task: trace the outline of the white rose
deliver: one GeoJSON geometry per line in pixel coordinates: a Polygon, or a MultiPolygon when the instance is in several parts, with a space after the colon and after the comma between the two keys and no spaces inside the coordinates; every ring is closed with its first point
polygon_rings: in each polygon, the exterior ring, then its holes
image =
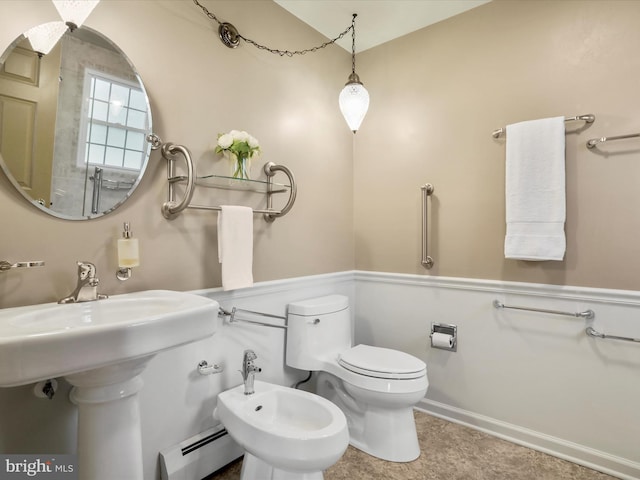
{"type": "Polygon", "coordinates": [[[254,137],[250,135],[249,134],[248,141],[248,145],[252,148],[257,148],[259,147],[259,143],[257,139],[254,137]]]}
{"type": "Polygon", "coordinates": [[[239,137],[240,137],[239,140],[241,141],[248,142],[250,135],[245,131],[241,131],[239,137]]]}
{"type": "Polygon", "coordinates": [[[247,141],[248,135],[248,133],[244,131],[232,130],[230,133],[232,136],[234,140],[241,142],[243,141],[247,141]]]}
{"type": "Polygon", "coordinates": [[[230,134],[225,134],[221,135],[218,139],[218,146],[223,149],[227,149],[228,148],[232,145],[234,140],[233,136],[229,133],[230,134]]]}

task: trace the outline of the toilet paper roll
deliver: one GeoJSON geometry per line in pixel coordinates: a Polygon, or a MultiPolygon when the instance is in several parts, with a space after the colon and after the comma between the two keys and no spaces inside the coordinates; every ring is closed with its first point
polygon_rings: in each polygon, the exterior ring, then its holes
{"type": "Polygon", "coordinates": [[[452,335],[437,332],[433,332],[431,338],[432,346],[434,347],[450,349],[454,346],[453,345],[454,339],[452,335]]]}

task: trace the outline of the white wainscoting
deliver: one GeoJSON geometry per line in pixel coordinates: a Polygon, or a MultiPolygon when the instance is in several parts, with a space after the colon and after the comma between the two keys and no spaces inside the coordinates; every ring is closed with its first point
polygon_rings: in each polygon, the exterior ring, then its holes
{"type": "Polygon", "coordinates": [[[591,324],[596,330],[615,335],[640,338],[640,293],[636,292],[493,281],[365,272],[357,271],[354,278],[356,286],[355,325],[356,341],[405,351],[427,362],[430,386],[426,398],[418,406],[430,413],[590,467],[624,479],[640,479],[640,344],[587,337],[584,329],[591,324]],[[431,321],[458,325],[458,352],[433,349],[428,345],[431,321]],[[505,304],[577,312],[591,309],[596,313],[593,320],[550,314],[510,310],[498,310],[493,307],[494,298],[505,304]]]}
{"type": "MultiPolygon", "coordinates": [[[[261,380],[284,385],[291,385],[306,376],[306,372],[301,372],[284,366],[284,350],[285,331],[281,329],[235,323],[231,325],[221,318],[211,318],[219,326],[213,337],[157,354],[143,374],[144,386],[141,392],[141,415],[145,480],[160,479],[158,453],[218,424],[212,417],[218,393],[242,383],[240,371],[244,349],[253,349],[258,356],[256,363],[263,371],[256,376],[261,380]],[[224,373],[206,376],[197,373],[197,364],[202,360],[224,366],[224,373]]],[[[215,299],[227,310],[236,307],[284,316],[287,304],[299,300],[336,293],[347,295],[354,302],[353,271],[331,274],[257,283],[254,287],[229,292],[213,289],[192,292],[215,299]]],[[[282,324],[278,319],[271,319],[250,317],[253,319],[282,324]]]]}
{"type": "MultiPolygon", "coordinates": [[[[289,302],[338,292],[350,296],[354,312],[356,342],[403,350],[427,361],[430,388],[419,407],[434,414],[626,479],[640,479],[640,344],[589,338],[583,332],[587,325],[609,334],[640,337],[640,293],[635,292],[354,271],[258,283],[252,288],[230,292],[214,289],[195,292],[218,300],[225,308],[237,307],[283,315],[289,302]],[[429,327],[433,321],[458,325],[459,340],[457,353],[429,348],[429,327]],[[545,314],[493,309],[494,298],[508,304],[572,311],[594,310],[596,315],[593,321],[545,314]]],[[[140,394],[145,480],[159,479],[158,452],[215,426],[212,416],[218,393],[241,383],[240,368],[243,349],[252,348],[257,352],[261,379],[288,386],[306,375],[284,366],[284,330],[240,324],[229,325],[220,318],[212,318],[219,328],[213,337],[158,354],[143,374],[145,385],[140,394]],[[220,375],[200,376],[196,370],[199,360],[224,365],[225,371],[220,375]]],[[[0,407],[5,412],[21,412],[14,423],[7,415],[0,424],[0,443],[4,451],[73,453],[75,442],[75,410],[66,397],[68,386],[64,383],[52,402],[34,398],[31,386],[1,390],[0,407]]]]}

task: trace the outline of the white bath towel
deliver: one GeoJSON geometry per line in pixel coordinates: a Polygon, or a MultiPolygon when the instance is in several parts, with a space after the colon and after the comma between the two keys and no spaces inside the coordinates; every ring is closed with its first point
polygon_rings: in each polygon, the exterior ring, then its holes
{"type": "Polygon", "coordinates": [[[546,260],[562,261],[566,248],[564,225],[566,216],[565,193],[565,135],[564,116],[518,123],[506,126],[506,233],[504,250],[506,258],[537,261],[546,260]]]}
{"type": "Polygon", "coordinates": [[[223,290],[231,290],[253,286],[252,264],[253,260],[253,211],[250,207],[234,206],[222,206],[218,216],[218,255],[219,261],[222,265],[222,282],[223,290]]]}

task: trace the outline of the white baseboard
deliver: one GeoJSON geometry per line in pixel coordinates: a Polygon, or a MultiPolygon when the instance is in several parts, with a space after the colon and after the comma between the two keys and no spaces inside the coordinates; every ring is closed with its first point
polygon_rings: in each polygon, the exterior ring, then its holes
{"type": "Polygon", "coordinates": [[[581,445],[525,428],[471,412],[425,398],[419,402],[416,408],[436,417],[459,424],[538,451],[602,472],[624,480],[638,480],[640,476],[640,463],[638,463],[581,445]]]}

